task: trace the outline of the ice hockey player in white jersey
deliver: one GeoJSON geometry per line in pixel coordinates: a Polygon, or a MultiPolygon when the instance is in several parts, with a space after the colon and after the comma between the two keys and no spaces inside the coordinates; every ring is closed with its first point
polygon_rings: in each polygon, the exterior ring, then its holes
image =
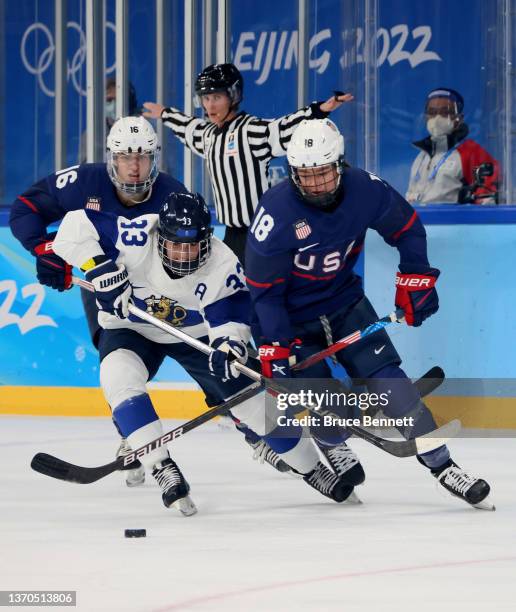
{"type": "MultiPolygon", "coordinates": [[[[171,193],[158,214],[145,214],[131,219],[87,209],[69,212],[64,218],[54,241],[54,251],[68,263],[83,270],[87,280],[93,284],[99,308],[99,323],[104,329],[99,345],[101,385],[117,426],[132,448],[139,448],[163,434],[163,429],[146,389],[146,382],[154,377],[165,356],[170,356],[180,363],[202,388],[209,406],[217,405],[251,385],[231,364],[233,359],[246,363],[249,334],[250,299],[240,264],[230,249],[213,235],[210,214],[200,194],[171,193]],[[129,314],[128,305],[130,301],[161,319],[181,327],[191,336],[209,343],[216,350],[208,357],[153,326],[129,314]]],[[[266,441],[311,486],[334,501],[342,502],[351,495],[353,489],[319,461],[316,448],[311,439],[302,436],[300,427],[277,436],[274,419],[266,419],[264,398],[261,393],[232,409],[233,416],[266,441]]],[[[140,459],[160,485],[165,506],[176,506],[185,516],[196,512],[195,506],[189,496],[189,485],[166,448],[158,448],[140,459]]]]}

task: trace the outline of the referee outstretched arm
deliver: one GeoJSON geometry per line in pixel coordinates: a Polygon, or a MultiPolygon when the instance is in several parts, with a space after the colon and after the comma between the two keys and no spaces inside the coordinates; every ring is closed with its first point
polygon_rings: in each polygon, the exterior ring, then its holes
{"type": "Polygon", "coordinates": [[[224,240],[234,251],[243,263],[246,234],[260,197],[270,187],[268,171],[271,158],[285,155],[288,144],[297,125],[304,119],[323,118],[346,102],[353,100],[353,95],[337,92],[325,102],[315,102],[292,113],[276,119],[261,119],[238,109],[243,97],[243,78],[234,64],[219,64],[209,66],[198,75],[195,85],[197,102],[205,111],[205,119],[186,115],[176,108],[163,106],[152,102],[146,102],[144,116],[162,120],[189,149],[206,159],[214,196],[217,219],[227,227],[224,240]]]}

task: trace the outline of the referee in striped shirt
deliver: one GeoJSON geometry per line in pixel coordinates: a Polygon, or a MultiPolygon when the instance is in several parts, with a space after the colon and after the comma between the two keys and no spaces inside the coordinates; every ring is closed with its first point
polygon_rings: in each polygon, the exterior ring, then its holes
{"type": "Polygon", "coordinates": [[[272,120],[260,119],[238,109],[243,93],[243,79],[238,69],[232,63],[210,65],[198,75],[195,85],[196,102],[202,104],[206,119],[186,115],[177,109],[150,102],[143,104],[147,111],[142,114],[148,118],[160,118],[189,149],[206,159],[214,195],[216,214],[219,221],[226,226],[224,241],[235,253],[243,264],[247,232],[260,197],[270,187],[268,171],[271,158],[285,155],[288,144],[295,128],[304,119],[323,118],[342,104],[353,99],[351,95],[338,92],[324,103],[315,102],[291,114],[272,120]]]}

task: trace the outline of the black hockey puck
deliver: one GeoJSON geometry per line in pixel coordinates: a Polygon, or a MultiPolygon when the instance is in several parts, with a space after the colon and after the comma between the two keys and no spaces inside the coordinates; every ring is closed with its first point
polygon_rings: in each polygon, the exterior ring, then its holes
{"type": "Polygon", "coordinates": [[[146,529],[125,529],[125,530],[124,534],[126,538],[139,538],[146,537],[146,529]]]}

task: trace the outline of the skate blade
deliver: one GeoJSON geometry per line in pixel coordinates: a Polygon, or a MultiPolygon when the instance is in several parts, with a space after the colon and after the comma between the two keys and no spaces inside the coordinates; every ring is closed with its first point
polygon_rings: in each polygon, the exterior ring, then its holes
{"type": "Polygon", "coordinates": [[[126,477],[125,481],[127,486],[131,488],[140,486],[144,484],[145,480],[145,471],[140,469],[135,470],[130,470],[126,472],[126,477]]]}
{"type": "Polygon", "coordinates": [[[496,509],[495,505],[491,502],[490,498],[489,496],[480,502],[476,504],[471,504],[473,507],[480,510],[495,511],[496,509]]]}
{"type": "Polygon", "coordinates": [[[342,503],[346,505],[359,505],[363,503],[356,493],[353,490],[351,493],[342,503]]]}
{"type": "Polygon", "coordinates": [[[184,516],[194,516],[197,512],[197,508],[192,500],[188,494],[187,496],[179,499],[170,506],[176,509],[184,516]]]}

